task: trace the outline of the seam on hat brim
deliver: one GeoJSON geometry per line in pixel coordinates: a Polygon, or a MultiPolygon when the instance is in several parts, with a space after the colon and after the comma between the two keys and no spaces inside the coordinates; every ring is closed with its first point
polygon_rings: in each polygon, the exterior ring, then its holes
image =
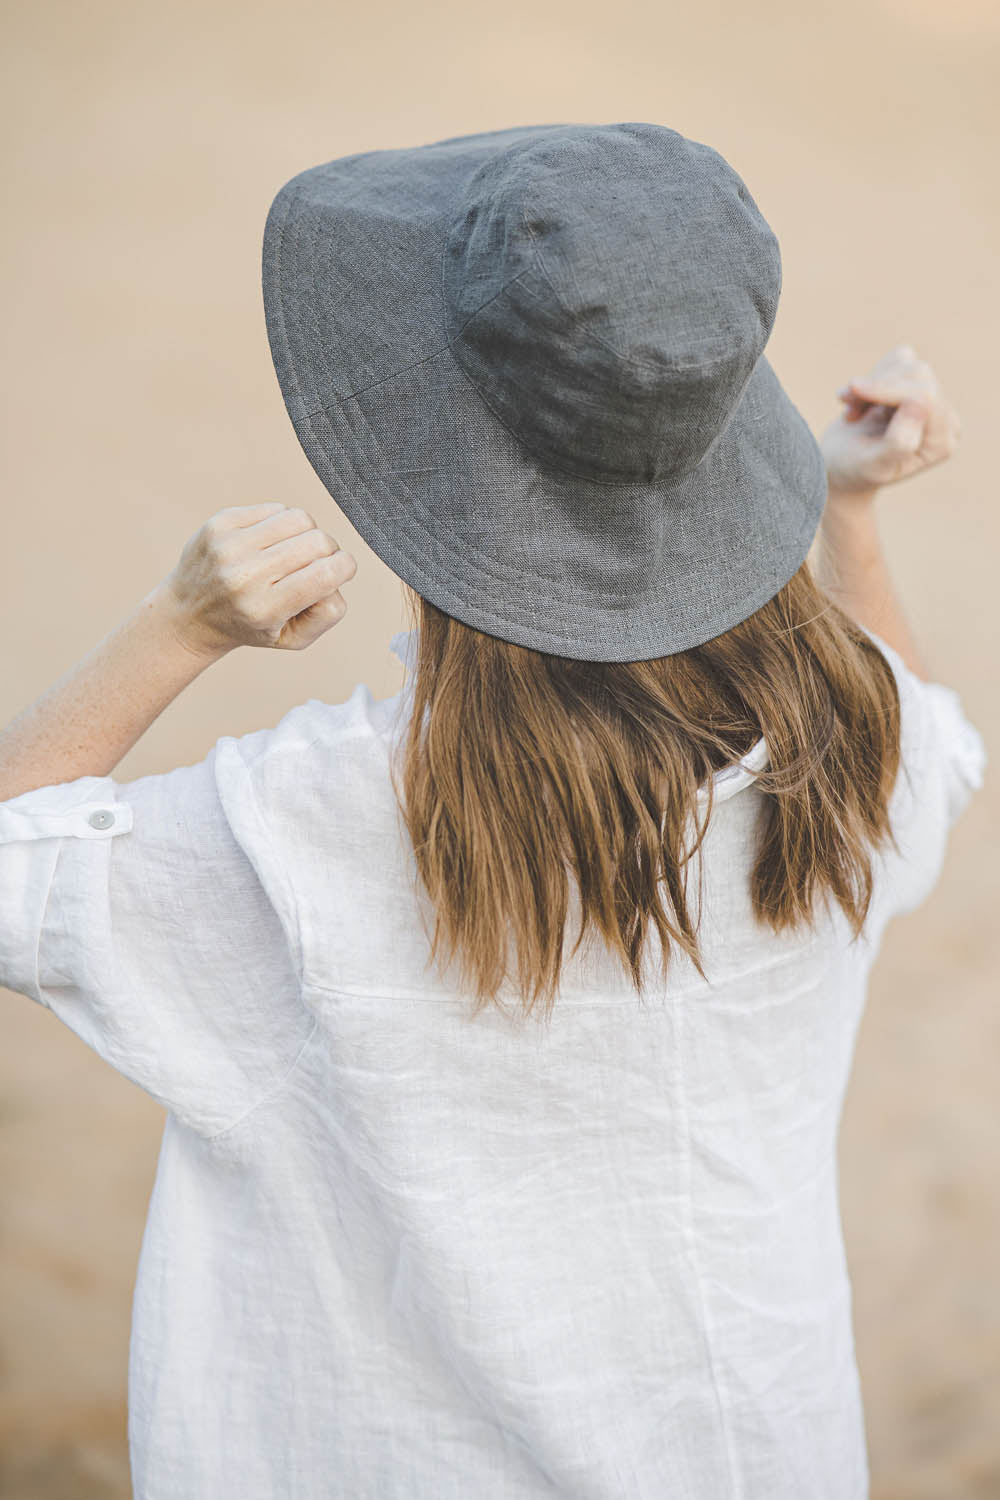
{"type": "MultiPolygon", "coordinates": [[[[500,558],[486,556],[470,545],[454,545],[416,493],[405,487],[406,504],[401,504],[401,487],[391,482],[391,477],[359,466],[355,456],[335,436],[332,454],[322,441],[315,425],[338,402],[332,402],[314,412],[292,420],[292,425],[325,487],[335,498],[338,492],[334,467],[334,454],[345,461],[351,474],[368,490],[375,483],[391,498],[392,508],[409,519],[411,528],[419,531],[430,544],[460,560],[463,573],[473,569],[483,577],[501,584],[520,584],[527,571],[522,565],[505,565],[500,558]],[[333,487],[323,475],[328,474],[334,481],[333,487]]],[[[536,613],[505,600],[505,615],[476,610],[475,602],[454,592],[457,573],[437,571],[429,564],[428,552],[416,552],[417,540],[402,531],[390,535],[368,509],[338,500],[362,536],[366,528],[384,539],[385,560],[391,568],[396,557],[415,564],[411,577],[430,579],[459,608],[454,611],[462,619],[462,612],[476,614],[489,634],[489,624],[526,628],[553,641],[551,648],[535,644],[533,649],[558,651],[562,640],[578,644],[579,631],[562,632],[552,619],[540,630],[536,613]]],[[[649,657],[632,657],[620,659],[650,659],[688,649],[725,632],[767,602],[808,555],[822,509],[807,505],[803,512],[803,523],[797,539],[785,553],[799,558],[783,579],[773,573],[722,616],[722,623],[714,622],[709,636],[702,635],[700,626],[693,631],[695,639],[680,638],[680,644],[671,644],[669,651],[655,649],[649,657]],[[808,544],[803,552],[801,542],[808,536],[808,544]]],[[[286,199],[282,221],[275,228],[278,253],[272,255],[268,269],[269,305],[276,314],[275,330],[281,344],[284,365],[299,403],[303,398],[286,322],[286,301],[282,277],[281,243],[290,205],[286,199]]],[[[564,612],[577,613],[585,628],[593,624],[594,611],[591,605],[579,602],[552,574],[530,573],[556,599],[564,612]]],[[[462,375],[466,376],[448,344],[365,389],[371,389],[443,354],[462,375]]],[[[632,482],[609,486],[658,494],[655,487],[632,482]]],[[[500,421],[471,380],[469,384],[495,421],[500,421]]],[[[617,598],[614,593],[591,589],[591,597],[617,598]]],[[[655,597],[655,579],[646,594],[647,600],[655,597]]],[[[603,656],[583,659],[610,660],[619,658],[603,656]]],[[[354,408],[365,418],[362,406],[354,408]]]]}

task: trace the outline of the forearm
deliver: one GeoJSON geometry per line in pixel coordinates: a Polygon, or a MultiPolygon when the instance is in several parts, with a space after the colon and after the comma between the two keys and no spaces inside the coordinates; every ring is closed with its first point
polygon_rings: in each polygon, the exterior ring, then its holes
{"type": "Polygon", "coordinates": [[[893,647],[917,676],[927,681],[930,675],[894,589],[879,534],[875,503],[878,491],[841,493],[831,487],[820,529],[818,578],[829,595],[842,609],[893,647]]]}
{"type": "Polygon", "coordinates": [[[0,802],[40,787],[68,782],[84,775],[108,775],[160,714],[207,666],[228,652],[195,650],[177,631],[176,605],[163,585],[159,585],[83,659],[0,731],[0,802]]]}

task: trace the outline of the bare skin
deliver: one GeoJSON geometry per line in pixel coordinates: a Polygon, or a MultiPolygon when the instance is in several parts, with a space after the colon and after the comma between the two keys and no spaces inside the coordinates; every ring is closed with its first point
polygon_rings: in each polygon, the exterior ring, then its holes
{"type": "MultiPolygon", "coordinates": [[[[219,511],[189,539],[175,568],[84,658],[0,731],[0,802],[40,787],[110,774],[165,708],[205,669],[239,646],[301,650],[343,619],[347,607],[339,588],[355,574],[357,564],[306,512],[271,502],[219,511]]],[[[821,528],[827,589],[846,610],[896,648],[917,674],[928,675],[891,584],[876,525],[875,502],[880,490],[949,457],[959,437],[958,417],[941,395],[933,372],[905,345],[892,350],[869,374],[838,391],[846,409],[826,429],[821,442],[829,476],[829,498],[821,528]]]]}
{"type": "Polygon", "coordinates": [[[240,645],[301,650],[343,619],[347,606],[340,589],[356,573],[356,561],[303,511],[271,501],[260,505],[226,508],[209,519],[186,543],[176,567],[86,656],[0,732],[0,802],[39,787],[110,773],[162,712],[201,672],[240,645]]]}
{"type": "Polygon", "coordinates": [[[929,672],[893,586],[878,529],[876,502],[882,489],[912,476],[952,456],[962,429],[957,413],[943,395],[932,369],[907,345],[899,345],[878,362],[867,376],[855,378],[838,392],[846,408],[826,429],[820,441],[828,474],[828,500],[821,525],[818,575],[825,589],[844,610],[895,648],[916,675],[927,681],[929,672]]]}

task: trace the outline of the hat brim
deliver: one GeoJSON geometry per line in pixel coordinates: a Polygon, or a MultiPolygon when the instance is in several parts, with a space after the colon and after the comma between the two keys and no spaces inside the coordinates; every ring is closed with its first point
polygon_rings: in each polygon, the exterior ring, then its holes
{"type": "Polygon", "coordinates": [[[280,389],[296,434],[316,474],[362,538],[393,572],[446,613],[486,633],[540,651],[582,660],[625,661],[659,658],[701,644],[741,622],[775,595],[807,558],[828,494],[825,467],[815,438],[762,354],[726,427],[698,466],[681,479],[662,484],[607,484],[540,465],[488,406],[455,359],[445,337],[441,281],[442,251],[463,187],[487,153],[526,134],[526,127],[397,151],[374,152],[312,168],[285,183],[271,205],[264,231],[262,281],[267,332],[280,389]],[[399,213],[372,213],[381,193],[399,213]]]}

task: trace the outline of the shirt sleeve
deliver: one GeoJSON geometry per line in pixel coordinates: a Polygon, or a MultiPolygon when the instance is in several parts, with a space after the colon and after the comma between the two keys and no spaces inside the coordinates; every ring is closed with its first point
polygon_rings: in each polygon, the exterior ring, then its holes
{"type": "Polygon", "coordinates": [[[868,631],[892,666],[899,690],[901,725],[901,761],[889,808],[890,823],[900,849],[882,851],[883,914],[885,918],[912,910],[925,901],[941,874],[951,829],[983,783],[988,754],[980,731],[969,721],[957,691],[940,683],[924,681],[913,672],[894,648],[868,631]]]}
{"type": "Polygon", "coordinates": [[[302,1000],[296,911],[283,871],[276,869],[255,797],[247,750],[260,757],[280,728],[220,739],[201,763],[122,783],[109,776],[89,776],[27,792],[0,804],[0,984],[45,1006],[111,1065],[199,1133],[208,1136],[226,1130],[278,1086],[313,1030],[311,1018],[302,1000]]]}

